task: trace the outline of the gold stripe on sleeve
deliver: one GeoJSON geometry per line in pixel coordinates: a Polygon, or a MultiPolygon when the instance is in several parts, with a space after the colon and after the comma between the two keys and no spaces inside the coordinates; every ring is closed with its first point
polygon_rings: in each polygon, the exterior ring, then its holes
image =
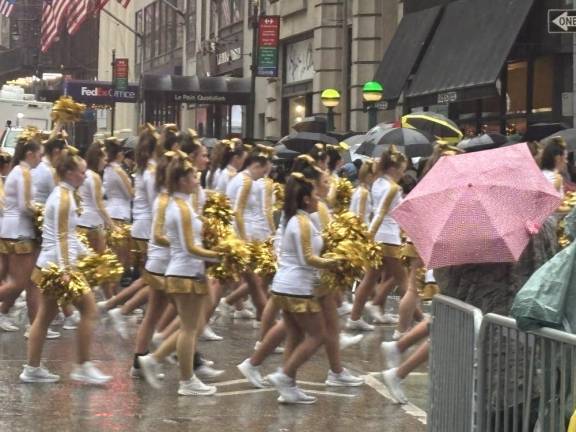
{"type": "Polygon", "coordinates": [[[297,215],[300,232],[300,240],[305,259],[307,264],[314,267],[319,268],[329,268],[334,262],[333,260],[324,258],[314,255],[312,247],[311,236],[311,223],[309,219],[304,215],[300,214],[297,215]]]}
{"type": "Polygon", "coordinates": [[[154,243],[155,243],[161,246],[167,247],[169,246],[169,242],[165,234],[165,228],[166,212],[170,199],[168,193],[163,192],[158,195],[158,206],[153,229],[154,243]]]}
{"type": "Polygon", "coordinates": [[[25,205],[30,211],[35,212],[36,210],[32,202],[32,182],[30,170],[26,167],[21,165],[20,164],[22,173],[24,186],[24,191],[25,205]]]}
{"type": "Polygon", "coordinates": [[[359,216],[358,214],[359,218],[363,223],[365,220],[367,203],[368,199],[368,195],[369,193],[368,191],[365,187],[361,186],[360,187],[359,210],[358,209],[359,216]]]}
{"type": "Polygon", "coordinates": [[[236,206],[235,217],[239,235],[242,239],[246,239],[246,234],[244,217],[244,213],[250,193],[252,185],[252,179],[248,175],[244,175],[241,191],[237,201],[236,206]]]}
{"type": "Polygon", "coordinates": [[[273,198],[274,188],[274,184],[273,179],[267,178],[263,181],[265,182],[264,201],[264,213],[270,229],[272,233],[275,231],[275,227],[273,211],[273,203],[272,205],[273,198]]]}
{"type": "Polygon", "coordinates": [[[68,190],[60,186],[60,198],[58,208],[58,222],[57,227],[58,231],[56,235],[57,243],[59,248],[62,261],[65,266],[70,265],[69,258],[68,231],[69,227],[70,201],[70,195],[68,190]]]}
{"type": "Polygon", "coordinates": [[[122,168],[115,166],[114,165],[114,170],[116,173],[120,178],[123,184],[125,189],[130,197],[134,197],[134,193],[132,185],[130,179],[126,173],[122,168]]]}
{"type": "Polygon", "coordinates": [[[216,258],[219,256],[217,252],[209,250],[195,244],[194,239],[192,219],[192,214],[187,202],[179,198],[174,198],[174,202],[178,205],[182,225],[182,229],[184,237],[183,241],[188,253],[205,258],[216,258]]]}

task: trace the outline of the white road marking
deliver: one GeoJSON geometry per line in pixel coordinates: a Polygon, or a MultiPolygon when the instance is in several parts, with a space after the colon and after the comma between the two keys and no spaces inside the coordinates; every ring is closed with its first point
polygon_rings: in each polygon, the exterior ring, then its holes
{"type": "MultiPolygon", "coordinates": [[[[372,375],[365,375],[364,378],[367,385],[371,387],[385,398],[390,400],[396,403],[396,402],[389,392],[385,385],[374,376],[372,375]]],[[[414,405],[410,403],[402,405],[399,407],[409,415],[415,418],[423,424],[426,425],[427,423],[427,416],[426,412],[414,405]]]]}

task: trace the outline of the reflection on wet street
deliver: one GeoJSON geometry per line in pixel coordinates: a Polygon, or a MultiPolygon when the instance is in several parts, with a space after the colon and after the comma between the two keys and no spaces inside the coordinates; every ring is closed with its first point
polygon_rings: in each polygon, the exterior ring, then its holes
{"type": "MultiPolygon", "coordinates": [[[[174,365],[165,365],[166,379],[162,390],[155,391],[144,382],[129,376],[133,341],[122,341],[106,321],[99,326],[94,347],[94,357],[103,371],[114,375],[114,380],[104,388],[77,385],[68,378],[74,358],[74,331],[63,331],[62,339],[47,341],[44,359],[50,370],[61,375],[62,381],[57,384],[20,384],[18,376],[25,361],[26,345],[22,333],[0,333],[0,431],[159,431],[231,432],[244,431],[265,432],[298,431],[348,432],[359,427],[364,432],[416,432],[425,430],[423,413],[426,403],[427,378],[424,370],[409,378],[406,387],[407,395],[416,406],[397,406],[391,401],[377,374],[368,375],[384,367],[377,347],[384,338],[390,338],[391,327],[379,327],[376,332],[367,335],[360,344],[343,352],[344,365],[355,373],[366,376],[367,385],[357,388],[326,387],[324,383],[328,369],[324,353],[319,352],[310,363],[304,366],[299,377],[303,388],[318,397],[318,404],[311,406],[284,406],[277,403],[277,394],[271,389],[253,389],[234,367],[250,354],[258,333],[248,321],[218,320],[213,328],[226,339],[220,342],[200,342],[200,349],[205,356],[215,362],[215,367],[227,370],[217,381],[218,393],[211,397],[182,397],[177,395],[178,371],[174,365]]],[[[271,372],[279,365],[281,357],[275,354],[264,367],[264,372],[271,372]]],[[[134,318],[130,331],[131,338],[135,334],[136,322],[134,318]]]]}

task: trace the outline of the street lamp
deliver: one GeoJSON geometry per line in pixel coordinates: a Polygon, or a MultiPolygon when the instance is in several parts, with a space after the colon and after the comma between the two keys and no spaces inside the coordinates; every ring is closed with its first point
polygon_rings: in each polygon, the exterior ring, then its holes
{"type": "Polygon", "coordinates": [[[365,107],[365,110],[367,110],[369,115],[369,129],[370,129],[376,126],[378,121],[377,117],[378,109],[377,105],[381,100],[383,96],[383,88],[380,83],[375,81],[371,81],[366,83],[363,87],[362,94],[365,107]]]}
{"type": "Polygon", "coordinates": [[[327,131],[334,131],[334,108],[338,106],[340,101],[340,94],[337,90],[333,89],[325,89],[321,94],[321,99],[323,106],[328,109],[327,121],[328,119],[327,131]]]}

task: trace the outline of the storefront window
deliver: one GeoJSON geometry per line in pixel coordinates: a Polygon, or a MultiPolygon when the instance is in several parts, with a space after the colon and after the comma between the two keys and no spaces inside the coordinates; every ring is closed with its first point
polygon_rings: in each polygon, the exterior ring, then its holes
{"type": "Polygon", "coordinates": [[[500,106],[501,100],[499,96],[488,98],[481,100],[482,108],[482,118],[491,118],[500,116],[500,106]]]}
{"type": "Polygon", "coordinates": [[[508,73],[507,78],[507,99],[506,103],[507,107],[507,114],[522,114],[526,113],[527,107],[527,84],[528,74],[527,76],[528,65],[526,61],[521,61],[519,62],[509,63],[507,69],[508,73]]]}
{"type": "Polygon", "coordinates": [[[477,108],[477,100],[470,100],[468,101],[464,101],[455,103],[453,108],[455,113],[457,113],[457,117],[459,121],[464,121],[476,118],[477,108]]]}
{"type": "Polygon", "coordinates": [[[231,122],[230,129],[232,134],[242,134],[242,129],[243,113],[242,106],[238,105],[231,106],[231,115],[230,124],[231,122]]]}
{"type": "Polygon", "coordinates": [[[306,96],[297,96],[299,97],[290,98],[288,103],[289,115],[288,119],[289,121],[288,125],[290,128],[294,125],[302,121],[306,116],[306,96]]]}
{"type": "Polygon", "coordinates": [[[533,103],[533,113],[552,112],[553,100],[554,67],[553,56],[548,56],[546,57],[540,57],[535,60],[534,65],[533,103]]]}

